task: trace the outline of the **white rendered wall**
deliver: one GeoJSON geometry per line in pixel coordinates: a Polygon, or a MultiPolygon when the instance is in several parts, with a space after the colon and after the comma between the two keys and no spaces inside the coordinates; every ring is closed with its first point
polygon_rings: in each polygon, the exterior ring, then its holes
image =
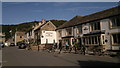
{"type": "Polygon", "coordinates": [[[57,42],[56,31],[42,31],[42,35],[40,35],[44,37],[41,37],[41,44],[46,44],[46,38],[48,40],[48,44],[53,44],[55,39],[56,44],[57,42]]]}
{"type": "Polygon", "coordinates": [[[120,47],[120,46],[112,46],[112,41],[111,34],[114,33],[118,33],[120,30],[120,29],[110,29],[110,21],[111,23],[110,19],[105,19],[101,20],[101,30],[105,30],[105,38],[107,41],[105,47],[106,50],[112,49],[113,50],[118,50],[120,47]]]}

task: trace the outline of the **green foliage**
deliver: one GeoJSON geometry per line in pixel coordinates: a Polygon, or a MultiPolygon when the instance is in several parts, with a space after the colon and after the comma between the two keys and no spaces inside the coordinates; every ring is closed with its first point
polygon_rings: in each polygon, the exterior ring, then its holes
{"type": "Polygon", "coordinates": [[[4,37],[7,39],[11,37],[13,35],[14,35],[16,27],[18,26],[14,25],[2,25],[2,32],[5,33],[6,36],[4,37]],[[10,31],[10,30],[12,30],[11,34],[10,31]]]}
{"type": "Polygon", "coordinates": [[[2,32],[5,33],[5,38],[8,39],[12,37],[15,33],[17,31],[21,31],[25,32],[29,30],[30,28],[31,30],[31,27],[35,24],[33,23],[37,23],[37,21],[32,21],[34,22],[29,22],[16,25],[2,25],[2,32]],[[11,31],[13,32],[10,32],[11,31]]]}
{"type": "Polygon", "coordinates": [[[65,20],[49,20],[57,27],[58,27],[67,21],[65,20]]]}
{"type": "Polygon", "coordinates": [[[34,22],[30,22],[19,24],[17,27],[17,31],[21,31],[26,32],[31,29],[34,24],[39,22],[37,21],[32,21],[34,22]]]}

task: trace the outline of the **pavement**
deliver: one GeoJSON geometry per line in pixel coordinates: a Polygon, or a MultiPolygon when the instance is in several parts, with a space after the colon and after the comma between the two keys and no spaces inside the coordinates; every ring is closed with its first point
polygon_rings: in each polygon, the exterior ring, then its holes
{"type": "Polygon", "coordinates": [[[2,50],[0,48],[0,68],[2,64],[2,50]]]}
{"type": "Polygon", "coordinates": [[[87,67],[92,66],[100,67],[103,66],[110,67],[114,67],[114,68],[118,66],[119,66],[120,62],[120,58],[116,57],[102,56],[85,55],[84,55],[69,53],[62,53],[60,54],[57,52],[48,53],[47,51],[39,51],[39,53],[36,49],[35,51],[31,50],[19,49],[16,47],[7,47],[2,50],[3,51],[2,54],[3,59],[2,60],[2,65],[3,67],[8,66],[78,66],[80,68],[85,68],[87,65],[87,67]]]}

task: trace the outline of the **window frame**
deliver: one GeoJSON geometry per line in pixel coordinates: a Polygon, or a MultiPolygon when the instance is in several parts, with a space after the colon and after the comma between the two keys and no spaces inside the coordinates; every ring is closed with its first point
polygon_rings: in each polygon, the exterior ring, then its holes
{"type": "Polygon", "coordinates": [[[99,45],[99,41],[98,40],[99,39],[98,37],[99,37],[99,35],[96,36],[96,35],[92,35],[92,36],[86,36],[82,38],[85,40],[85,45],[99,45]],[[98,39],[95,41],[95,36],[98,39]],[[89,43],[87,44],[87,43],[89,43]],[[93,38],[93,39],[92,39],[93,38]],[[97,42],[96,41],[97,41],[97,42]],[[95,42],[96,42],[96,43],[95,42]],[[96,44],[97,43],[97,44],[96,44]]]}
{"type": "Polygon", "coordinates": [[[118,23],[120,23],[120,20],[119,19],[120,17],[119,18],[120,15],[119,16],[115,16],[110,18],[110,23],[109,21],[110,25],[110,29],[119,28],[120,28],[120,24],[118,27],[118,23]],[[113,20],[116,20],[114,21],[116,25],[114,27],[112,24],[113,20]],[[117,22],[116,22],[118,18],[119,21],[117,22]]]}
{"type": "Polygon", "coordinates": [[[72,35],[72,27],[67,28],[65,29],[66,31],[66,35],[69,36],[67,35],[72,35]]]}
{"type": "Polygon", "coordinates": [[[82,34],[82,25],[78,25],[77,28],[78,32],[77,30],[77,34],[82,34]]]}
{"type": "Polygon", "coordinates": [[[106,41],[105,34],[102,34],[101,37],[101,41],[102,45],[106,45],[105,39],[106,41]],[[103,44],[103,42],[104,42],[104,43],[103,44]]]}
{"type": "Polygon", "coordinates": [[[117,43],[114,43],[114,41],[113,34],[120,34],[120,33],[113,33],[111,35],[112,43],[113,47],[115,45],[120,45],[120,43],[118,43],[119,38],[117,37],[116,36],[117,40],[117,43]]]}
{"type": "Polygon", "coordinates": [[[96,21],[91,23],[90,24],[90,31],[92,32],[96,31],[100,31],[101,30],[101,26],[100,21],[96,21]],[[94,27],[97,26],[98,26],[98,23],[100,28],[99,29],[94,27]]]}

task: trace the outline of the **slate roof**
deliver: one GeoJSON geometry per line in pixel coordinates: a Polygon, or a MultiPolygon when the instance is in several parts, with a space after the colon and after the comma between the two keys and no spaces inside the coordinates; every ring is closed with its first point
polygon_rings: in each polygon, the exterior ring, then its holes
{"type": "Polygon", "coordinates": [[[64,24],[57,28],[57,29],[61,29],[65,28],[70,27],[84,23],[85,23],[97,20],[103,19],[117,15],[120,15],[120,6],[118,6],[105,10],[98,12],[88,15],[84,16],[76,16],[67,22],[64,23],[64,24]]]}

